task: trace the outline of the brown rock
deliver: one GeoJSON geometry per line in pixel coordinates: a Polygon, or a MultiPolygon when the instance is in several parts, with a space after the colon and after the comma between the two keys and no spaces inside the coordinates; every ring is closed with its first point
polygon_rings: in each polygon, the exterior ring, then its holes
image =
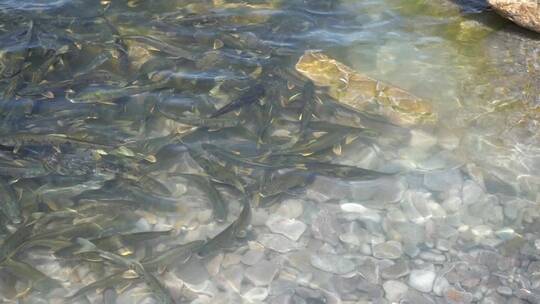
{"type": "Polygon", "coordinates": [[[497,13],[506,18],[521,26],[540,33],[540,2],[537,0],[487,0],[497,13]]]}

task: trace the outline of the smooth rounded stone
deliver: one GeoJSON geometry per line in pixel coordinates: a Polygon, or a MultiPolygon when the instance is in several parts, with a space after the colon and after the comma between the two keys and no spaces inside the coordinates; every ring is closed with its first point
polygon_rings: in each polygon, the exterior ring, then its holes
{"type": "Polygon", "coordinates": [[[244,268],[240,265],[234,265],[222,271],[222,273],[226,281],[229,285],[234,291],[239,292],[242,284],[242,281],[244,277],[244,268]]]}
{"type": "Polygon", "coordinates": [[[415,269],[410,272],[408,282],[410,286],[421,292],[429,293],[432,289],[436,275],[435,271],[432,269],[415,269]]]}
{"type": "Polygon", "coordinates": [[[242,258],[242,256],[238,254],[234,253],[229,253],[225,254],[222,260],[222,267],[226,268],[232,265],[236,265],[240,263],[242,258]]]}
{"type": "Polygon", "coordinates": [[[379,284],[380,274],[379,268],[379,264],[374,259],[370,258],[368,258],[360,265],[359,265],[357,270],[359,274],[369,282],[369,283],[374,284],[379,284]]]}
{"type": "Polygon", "coordinates": [[[211,277],[212,276],[216,276],[219,271],[221,267],[222,262],[224,257],[223,253],[219,253],[214,257],[209,260],[205,265],[207,270],[211,277]]]}
{"type": "Polygon", "coordinates": [[[463,185],[462,192],[462,200],[465,205],[470,205],[475,203],[481,199],[484,194],[483,190],[475,181],[471,180],[466,180],[463,185]]]}
{"type": "Polygon", "coordinates": [[[488,236],[492,235],[493,231],[492,230],[489,226],[485,225],[481,225],[471,228],[471,230],[472,234],[477,237],[482,238],[488,237],[488,236]]]}
{"type": "Polygon", "coordinates": [[[254,287],[243,294],[242,297],[249,303],[261,303],[268,297],[269,293],[269,292],[268,288],[256,287],[254,287]]]}
{"type": "Polygon", "coordinates": [[[452,246],[452,244],[449,240],[440,238],[436,240],[436,249],[444,252],[449,251],[452,246]]]}
{"type": "Polygon", "coordinates": [[[381,277],[384,279],[397,279],[405,276],[409,274],[410,270],[407,262],[403,260],[398,260],[396,263],[388,267],[383,268],[381,271],[381,277]]]}
{"type": "Polygon", "coordinates": [[[178,269],[176,273],[185,283],[194,284],[198,284],[208,280],[210,276],[207,270],[205,265],[203,264],[202,260],[196,259],[191,259],[186,263],[181,265],[178,269]]]}
{"type": "Polygon", "coordinates": [[[502,295],[507,296],[511,296],[513,294],[513,290],[510,287],[506,286],[500,286],[497,288],[497,292],[502,295]]]}
{"type": "Polygon", "coordinates": [[[433,293],[438,296],[440,297],[444,296],[445,291],[450,287],[450,284],[447,279],[443,276],[440,276],[435,279],[433,287],[433,293]]]}
{"type": "Polygon", "coordinates": [[[341,233],[340,226],[335,214],[326,209],[322,209],[315,215],[311,222],[311,232],[314,238],[328,243],[335,246],[339,243],[339,236],[341,233]]]}
{"type": "Polygon", "coordinates": [[[299,244],[279,234],[262,234],[258,236],[257,240],[260,244],[266,248],[276,251],[280,253],[285,253],[299,249],[299,244]]]}
{"type": "Polygon", "coordinates": [[[446,256],[442,254],[440,254],[430,251],[424,251],[419,254],[419,258],[429,262],[440,263],[444,263],[442,262],[446,261],[446,256]]]}
{"type": "Polygon", "coordinates": [[[244,265],[252,266],[258,263],[264,256],[264,249],[250,249],[242,256],[241,261],[244,265]]]}
{"type": "Polygon", "coordinates": [[[339,179],[336,179],[323,176],[316,176],[314,180],[311,184],[306,190],[306,197],[317,202],[322,203],[331,199],[343,199],[350,196],[351,189],[351,185],[348,183],[339,179]]]}
{"type": "Polygon", "coordinates": [[[302,200],[294,199],[287,199],[283,201],[282,201],[278,209],[276,210],[276,214],[282,216],[286,218],[295,218],[300,217],[303,213],[304,209],[303,208],[303,202],[302,200]]]}
{"type": "Polygon", "coordinates": [[[398,302],[402,299],[409,289],[407,285],[401,282],[401,281],[390,280],[383,283],[383,287],[385,294],[385,298],[392,302],[398,302]]]}
{"type": "Polygon", "coordinates": [[[374,258],[375,257],[381,259],[397,259],[401,256],[403,252],[401,243],[396,241],[390,241],[386,242],[374,245],[372,250],[374,258]]]}
{"type": "Polygon", "coordinates": [[[310,259],[312,266],[323,271],[341,275],[349,273],[355,270],[356,266],[354,262],[339,255],[327,254],[313,254],[310,259]]]}
{"type": "Polygon", "coordinates": [[[411,190],[409,190],[404,194],[404,198],[400,204],[401,208],[408,219],[412,222],[418,224],[422,224],[434,216],[428,206],[431,201],[432,203],[431,193],[411,190]]]}
{"type": "Polygon", "coordinates": [[[461,291],[453,287],[448,287],[444,293],[444,298],[448,304],[467,304],[472,302],[473,300],[473,296],[470,292],[461,291]]]}
{"type": "Polygon", "coordinates": [[[291,219],[287,218],[277,215],[271,214],[266,222],[266,226],[274,233],[281,234],[294,241],[297,241],[307,228],[306,224],[302,222],[295,219],[291,219]]]}
{"type": "Polygon", "coordinates": [[[264,226],[269,216],[268,211],[262,208],[255,208],[252,210],[252,214],[251,225],[256,226],[264,226]]]}
{"type": "Polygon", "coordinates": [[[278,272],[279,270],[279,266],[271,262],[264,260],[253,266],[249,267],[245,270],[245,277],[249,279],[254,285],[258,286],[262,286],[270,284],[278,272]]]}
{"type": "Polygon", "coordinates": [[[448,213],[452,213],[460,211],[463,204],[462,199],[458,197],[452,196],[443,201],[442,206],[446,211],[448,213]]]}
{"type": "Polygon", "coordinates": [[[377,223],[381,221],[381,218],[380,213],[372,209],[368,208],[367,209],[364,205],[356,203],[342,203],[340,206],[341,210],[347,213],[351,213],[357,215],[357,219],[366,221],[366,220],[370,221],[377,222],[377,223]]]}
{"type": "Polygon", "coordinates": [[[426,132],[419,130],[411,130],[410,133],[411,137],[410,138],[409,145],[413,147],[425,149],[427,150],[437,144],[437,138],[430,134],[426,132]]]}
{"type": "Polygon", "coordinates": [[[424,175],[424,184],[426,188],[433,191],[437,191],[441,192],[446,191],[452,188],[461,188],[463,180],[460,171],[457,169],[449,169],[447,170],[439,170],[433,171],[424,175]]]}

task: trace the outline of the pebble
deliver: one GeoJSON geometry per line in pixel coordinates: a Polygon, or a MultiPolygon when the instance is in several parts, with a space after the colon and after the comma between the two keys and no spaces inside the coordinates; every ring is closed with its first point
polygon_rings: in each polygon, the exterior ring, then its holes
{"type": "Polygon", "coordinates": [[[250,266],[257,264],[264,256],[264,249],[260,249],[256,248],[258,249],[251,249],[249,250],[242,256],[241,261],[244,264],[250,266]]]}
{"type": "Polygon", "coordinates": [[[464,183],[462,191],[462,199],[464,204],[466,205],[470,205],[475,203],[479,201],[483,194],[483,189],[475,182],[471,180],[468,180],[464,182],[464,183]]]}
{"type": "Polygon", "coordinates": [[[507,296],[511,296],[513,294],[513,290],[510,287],[506,286],[501,286],[497,288],[497,292],[502,295],[507,296]]]}
{"type": "Polygon", "coordinates": [[[295,219],[291,219],[287,218],[277,215],[271,214],[266,222],[266,226],[274,233],[281,234],[294,241],[297,241],[307,228],[306,224],[302,222],[295,219]]]}
{"type": "Polygon", "coordinates": [[[442,254],[438,254],[434,252],[430,251],[424,251],[419,254],[419,258],[429,262],[440,263],[446,261],[446,257],[442,254]]]}
{"type": "Polygon", "coordinates": [[[270,284],[278,272],[280,268],[275,264],[266,260],[262,260],[262,261],[253,266],[247,268],[245,272],[245,277],[249,279],[254,285],[258,286],[262,286],[270,284]]]}
{"type": "Polygon", "coordinates": [[[409,274],[410,270],[407,262],[403,260],[399,260],[394,264],[388,267],[383,268],[381,271],[381,277],[384,279],[397,279],[405,276],[409,274]]]}
{"type": "Polygon", "coordinates": [[[410,133],[411,134],[410,141],[409,145],[412,147],[415,147],[427,150],[437,144],[437,138],[425,132],[418,130],[411,130],[410,133]]]}
{"type": "Polygon", "coordinates": [[[440,276],[436,278],[434,282],[433,289],[434,294],[441,297],[444,296],[445,291],[450,287],[450,284],[447,279],[443,276],[440,276]]]}
{"type": "Polygon", "coordinates": [[[373,256],[380,259],[397,259],[401,256],[403,252],[402,248],[401,243],[400,243],[396,241],[390,241],[378,244],[377,244],[373,246],[373,256]]]}
{"type": "Polygon", "coordinates": [[[261,234],[257,239],[260,244],[269,249],[276,251],[280,253],[285,253],[299,249],[299,245],[295,242],[279,234],[261,234]]]}
{"type": "Polygon", "coordinates": [[[409,289],[408,286],[400,281],[392,280],[390,280],[383,283],[383,287],[385,294],[385,298],[391,302],[398,302],[402,299],[409,289]]]}
{"type": "Polygon", "coordinates": [[[445,291],[444,296],[445,299],[448,304],[467,304],[472,302],[473,300],[473,295],[470,293],[456,289],[457,288],[450,287],[445,291]]]}
{"type": "Polygon", "coordinates": [[[286,218],[296,218],[300,217],[303,213],[303,201],[296,199],[285,199],[280,205],[276,212],[277,215],[280,215],[286,218]]]}
{"type": "Polygon", "coordinates": [[[268,289],[266,288],[258,287],[254,287],[243,294],[243,298],[249,303],[261,303],[268,297],[269,293],[268,289]]]}
{"type": "Polygon", "coordinates": [[[346,274],[351,272],[355,270],[356,266],[354,262],[339,255],[327,254],[313,254],[310,259],[312,266],[323,271],[332,273],[337,274],[346,274]]]}
{"type": "Polygon", "coordinates": [[[223,275],[225,278],[227,282],[234,291],[239,292],[240,290],[242,281],[244,277],[244,270],[242,266],[240,265],[235,265],[228,268],[223,271],[223,275]]]}
{"type": "Polygon", "coordinates": [[[436,275],[434,271],[430,269],[415,269],[410,272],[409,279],[409,285],[417,290],[421,292],[427,293],[431,291],[433,286],[436,275]]]}
{"type": "Polygon", "coordinates": [[[381,217],[379,213],[373,209],[367,208],[364,205],[356,203],[344,203],[340,205],[342,211],[349,213],[353,213],[358,215],[358,219],[366,221],[367,220],[379,223],[381,221],[381,217]]]}
{"type": "Polygon", "coordinates": [[[462,178],[461,174],[458,169],[452,169],[448,170],[438,170],[428,173],[424,175],[424,184],[426,188],[433,191],[437,191],[441,192],[446,191],[452,188],[461,188],[462,184],[462,178]]]}

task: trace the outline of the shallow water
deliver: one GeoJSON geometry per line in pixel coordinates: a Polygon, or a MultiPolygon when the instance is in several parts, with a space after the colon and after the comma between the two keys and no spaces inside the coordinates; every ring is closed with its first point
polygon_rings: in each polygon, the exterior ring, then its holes
{"type": "Polygon", "coordinates": [[[4,1],[0,3],[0,200],[1,204],[0,303],[540,303],[540,196],[540,141],[538,134],[540,95],[540,37],[512,25],[488,10],[483,1],[358,0],[262,1],[4,1]],[[297,62],[307,52],[322,52],[360,74],[403,89],[433,107],[434,121],[417,123],[418,108],[404,110],[397,105],[356,110],[341,106],[335,88],[316,85],[313,93],[297,62]],[[241,101],[228,112],[224,106],[241,101]]]}

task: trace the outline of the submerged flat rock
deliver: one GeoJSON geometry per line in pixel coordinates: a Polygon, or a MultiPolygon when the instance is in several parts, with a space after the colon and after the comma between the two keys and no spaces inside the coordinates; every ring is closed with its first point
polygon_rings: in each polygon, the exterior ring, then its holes
{"type": "Polygon", "coordinates": [[[296,70],[313,81],[316,85],[328,87],[328,94],[342,105],[354,110],[374,113],[386,117],[393,123],[406,126],[434,122],[436,118],[431,103],[395,86],[377,80],[357,72],[344,64],[320,52],[306,51],[296,64],[296,70]]]}

